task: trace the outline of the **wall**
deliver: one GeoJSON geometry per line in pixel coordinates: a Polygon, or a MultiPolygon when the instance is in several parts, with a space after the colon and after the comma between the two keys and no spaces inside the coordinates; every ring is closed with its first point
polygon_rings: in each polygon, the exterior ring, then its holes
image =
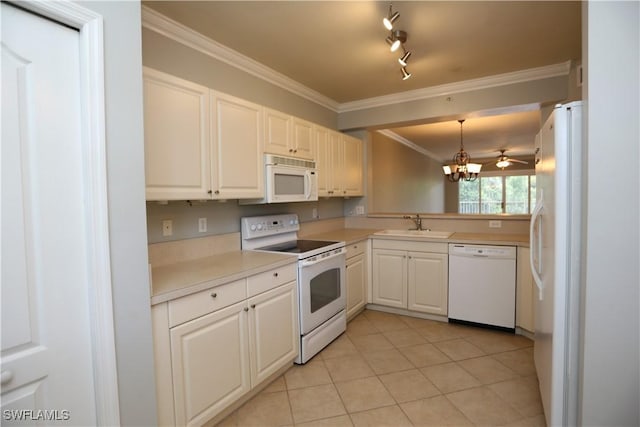
{"type": "Polygon", "coordinates": [[[368,195],[369,212],[393,212],[444,213],[444,182],[440,163],[375,131],[372,136],[371,168],[372,184],[368,195]]]}
{"type": "Polygon", "coordinates": [[[122,425],[137,426],[156,425],[156,409],[147,257],[147,243],[145,226],[142,85],[140,26],[140,3],[136,1],[118,2],[91,2],[78,3],[102,15],[104,19],[106,145],[109,213],[109,228],[111,266],[119,399],[122,425]]]}
{"type": "Polygon", "coordinates": [[[640,90],[639,82],[640,68],[640,2],[583,2],[583,52],[586,75],[584,91],[587,102],[587,166],[588,170],[587,207],[582,219],[586,225],[585,270],[583,293],[581,402],[579,425],[588,426],[640,426],[640,323],[639,258],[640,178],[635,168],[616,168],[616,173],[611,173],[610,162],[605,161],[623,153],[624,158],[634,162],[640,160],[639,144],[640,90]]]}

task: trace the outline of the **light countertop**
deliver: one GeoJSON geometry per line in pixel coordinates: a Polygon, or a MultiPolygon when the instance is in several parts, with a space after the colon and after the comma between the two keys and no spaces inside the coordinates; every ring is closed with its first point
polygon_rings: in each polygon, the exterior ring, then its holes
{"type": "Polygon", "coordinates": [[[242,251],[231,251],[207,257],[152,268],[151,276],[152,284],[152,294],[151,301],[152,305],[164,302],[217,286],[289,264],[297,262],[297,257],[290,254],[281,254],[264,252],[242,251]]]}

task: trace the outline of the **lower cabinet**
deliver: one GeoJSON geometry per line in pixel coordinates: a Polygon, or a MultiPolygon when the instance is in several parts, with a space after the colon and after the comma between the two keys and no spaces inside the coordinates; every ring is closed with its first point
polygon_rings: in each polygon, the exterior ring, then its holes
{"type": "Polygon", "coordinates": [[[363,240],[347,246],[346,270],[346,288],[347,310],[347,319],[349,320],[357,315],[364,307],[366,303],[366,299],[368,270],[368,240],[363,240]]]}
{"type": "Polygon", "coordinates": [[[373,239],[372,264],[372,303],[387,306],[443,316],[447,316],[448,278],[448,251],[447,244],[424,242],[377,239],[373,239]]]}
{"type": "MultiPolygon", "coordinates": [[[[225,285],[197,294],[160,304],[152,307],[154,330],[159,425],[202,425],[206,423],[272,375],[293,362],[299,352],[298,306],[297,286],[294,280],[253,296],[245,297],[240,301],[171,327],[177,317],[174,313],[185,313],[180,300],[188,298],[187,302],[195,308],[201,308],[204,303],[195,301],[199,298],[224,300],[223,292],[237,294],[237,289],[224,289],[225,285]]],[[[285,277],[290,281],[291,274],[274,271],[273,277],[285,277]]],[[[231,285],[236,288],[243,286],[247,288],[246,280],[238,280],[231,285]]],[[[295,276],[295,266],[291,272],[295,276]]]]}

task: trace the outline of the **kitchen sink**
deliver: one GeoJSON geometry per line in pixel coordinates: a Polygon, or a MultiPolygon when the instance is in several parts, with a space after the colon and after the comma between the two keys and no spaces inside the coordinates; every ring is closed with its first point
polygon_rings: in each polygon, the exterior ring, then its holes
{"type": "Polygon", "coordinates": [[[451,236],[453,232],[444,231],[422,230],[413,230],[393,229],[389,229],[374,233],[374,235],[390,236],[409,237],[439,238],[445,239],[451,236]]]}

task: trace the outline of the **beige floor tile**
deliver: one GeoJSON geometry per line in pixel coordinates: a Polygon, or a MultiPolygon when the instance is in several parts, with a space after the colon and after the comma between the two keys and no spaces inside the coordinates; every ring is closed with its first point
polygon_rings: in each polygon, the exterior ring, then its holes
{"type": "Polygon", "coordinates": [[[403,347],[414,345],[423,344],[427,342],[425,338],[424,338],[414,330],[410,328],[404,328],[406,329],[395,330],[391,331],[383,332],[383,334],[396,348],[403,347]]]}
{"type": "Polygon", "coordinates": [[[518,378],[490,385],[489,388],[518,411],[524,417],[528,417],[543,414],[542,404],[540,398],[538,382],[535,377],[530,377],[526,378],[518,378]]]}
{"type": "Polygon", "coordinates": [[[349,413],[362,411],[392,405],[396,403],[392,397],[381,382],[377,377],[370,377],[368,378],[359,379],[343,382],[337,382],[335,385],[346,408],[349,413]]]}
{"type": "Polygon", "coordinates": [[[422,399],[434,396],[441,393],[418,369],[411,370],[381,375],[379,377],[382,382],[393,397],[399,403],[422,399]]]}
{"type": "Polygon", "coordinates": [[[495,359],[488,356],[483,357],[463,360],[457,363],[479,380],[482,384],[491,384],[511,379],[518,376],[516,373],[495,359]]]}
{"type": "Polygon", "coordinates": [[[513,427],[547,427],[546,420],[543,414],[541,414],[534,416],[521,419],[508,424],[506,426],[513,427]]]}
{"type": "Polygon", "coordinates": [[[415,367],[424,367],[449,362],[452,360],[432,344],[428,343],[407,347],[399,348],[399,350],[415,367]]]}
{"type": "Polygon", "coordinates": [[[437,342],[455,339],[463,336],[462,330],[457,326],[442,322],[433,322],[417,328],[415,330],[430,342],[437,342]]]}
{"type": "Polygon", "coordinates": [[[408,316],[398,316],[400,320],[404,322],[412,328],[417,329],[423,327],[427,327],[435,323],[442,323],[442,322],[414,317],[408,316]]]}
{"type": "Polygon", "coordinates": [[[293,420],[288,399],[287,392],[280,392],[266,393],[262,392],[239,408],[236,412],[237,426],[272,426],[293,425],[293,420]]]}
{"type": "Polygon", "coordinates": [[[263,391],[264,392],[269,393],[271,392],[286,391],[286,384],[284,379],[284,375],[277,378],[268,385],[263,391]]]}
{"type": "Polygon", "coordinates": [[[299,423],[337,416],[346,414],[345,408],[333,384],[316,386],[288,391],[292,415],[296,424],[299,423]]]}
{"type": "Polygon", "coordinates": [[[482,385],[479,381],[456,363],[445,363],[447,364],[438,365],[422,368],[421,371],[442,393],[448,393],[467,389],[482,385]]]}
{"type": "Polygon", "coordinates": [[[330,384],[332,381],[328,371],[322,359],[315,358],[303,365],[295,365],[284,374],[286,385],[288,390],[307,387],[324,384],[330,384]]]}
{"type": "Polygon", "coordinates": [[[363,352],[363,357],[371,367],[377,375],[406,370],[414,368],[414,367],[396,348],[386,350],[363,352]]]}
{"type": "Polygon", "coordinates": [[[500,352],[510,351],[532,346],[532,341],[525,337],[505,332],[491,331],[491,333],[470,335],[466,337],[467,340],[481,349],[487,354],[499,353],[500,352]]]}
{"type": "Polygon", "coordinates": [[[464,339],[455,339],[447,341],[437,342],[434,345],[451,359],[457,361],[477,357],[484,356],[485,354],[482,350],[464,339]]]}
{"type": "Polygon", "coordinates": [[[445,395],[473,424],[489,426],[498,425],[503,425],[521,419],[521,415],[495,393],[486,386],[474,388],[445,395]]]}
{"type": "Polygon", "coordinates": [[[296,426],[305,427],[349,427],[354,426],[349,415],[342,415],[342,416],[327,418],[322,419],[303,423],[296,424],[296,426]]]}
{"type": "Polygon", "coordinates": [[[409,328],[407,324],[399,319],[397,315],[392,314],[383,312],[379,312],[370,310],[363,312],[367,318],[375,328],[382,332],[408,329],[409,328]]]}
{"type": "Polygon", "coordinates": [[[400,404],[400,406],[413,424],[417,426],[456,426],[471,425],[470,421],[466,418],[464,414],[460,411],[444,396],[436,396],[434,397],[400,404]]]}
{"type": "Polygon", "coordinates": [[[350,338],[356,348],[362,353],[368,353],[366,352],[385,350],[393,348],[393,344],[388,340],[380,333],[375,334],[356,336],[350,336],[350,338]]]}
{"type": "Polygon", "coordinates": [[[495,354],[491,356],[515,372],[522,376],[530,376],[536,374],[535,366],[533,356],[533,347],[529,347],[513,351],[495,354]]]}
{"type": "Polygon", "coordinates": [[[347,328],[346,332],[350,337],[363,335],[376,334],[380,332],[373,325],[364,315],[365,314],[361,314],[355,318],[347,324],[347,328]]]}
{"type": "Polygon", "coordinates": [[[328,346],[321,351],[322,359],[326,360],[331,358],[338,357],[351,356],[359,354],[356,348],[352,342],[349,338],[347,334],[343,334],[336,339],[328,346]]]}
{"type": "Polygon", "coordinates": [[[325,364],[333,381],[335,382],[375,376],[375,373],[360,354],[356,352],[356,355],[336,358],[326,359],[325,364]]]}
{"type": "Polygon", "coordinates": [[[356,427],[365,427],[369,426],[374,427],[396,427],[411,426],[413,425],[400,408],[399,406],[394,405],[351,414],[351,419],[356,427]]]}

